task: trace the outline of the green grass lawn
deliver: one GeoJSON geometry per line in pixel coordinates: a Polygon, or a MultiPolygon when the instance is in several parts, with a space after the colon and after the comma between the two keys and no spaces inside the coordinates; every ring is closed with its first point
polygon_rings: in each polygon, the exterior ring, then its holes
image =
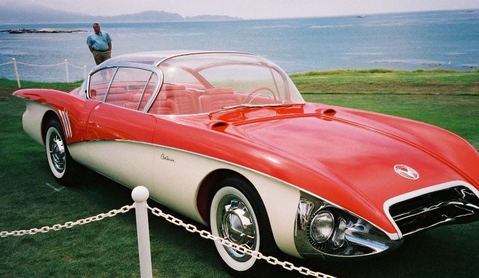
{"type": "MultiPolygon", "coordinates": [[[[24,103],[10,96],[16,87],[16,82],[0,79],[0,180],[0,231],[36,228],[78,220],[132,204],[131,191],[94,173],[89,172],[84,185],[73,188],[64,188],[58,185],[48,169],[43,147],[37,144],[22,131],[21,120],[24,103]]],[[[293,79],[307,100],[332,105],[338,105],[392,114],[428,122],[450,130],[462,136],[479,150],[479,72],[421,71],[411,72],[375,70],[371,71],[345,71],[321,72],[293,75],[293,79]]],[[[134,215],[133,211],[86,225],[42,234],[14,237],[0,238],[0,277],[140,277],[134,215]]],[[[307,263],[300,260],[290,259],[297,265],[302,264],[314,270],[341,277],[470,277],[479,274],[479,257],[478,222],[465,225],[442,227],[405,238],[403,246],[393,253],[383,257],[356,262],[338,263],[323,262],[307,263]]],[[[150,231],[153,271],[155,277],[228,277],[222,267],[212,243],[150,214],[150,231]]],[[[50,84],[22,82],[23,88],[32,87],[54,88],[67,91],[79,85],[60,83],[50,84]]],[[[295,273],[283,271],[281,277],[301,277],[295,273]]],[[[149,202],[150,206],[159,206],[155,203],[149,202]]]]}
{"type": "Polygon", "coordinates": [[[394,115],[426,122],[449,130],[463,137],[479,150],[479,71],[462,72],[441,70],[427,71],[420,71],[363,70],[365,71],[333,71],[313,72],[292,75],[292,79],[307,101],[350,107],[394,115]]]}

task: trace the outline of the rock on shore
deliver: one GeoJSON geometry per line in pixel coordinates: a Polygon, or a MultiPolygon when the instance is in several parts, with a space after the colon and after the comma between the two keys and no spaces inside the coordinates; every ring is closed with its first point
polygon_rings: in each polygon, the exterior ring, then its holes
{"type": "Polygon", "coordinates": [[[19,34],[30,33],[69,33],[88,32],[84,30],[73,30],[55,29],[45,28],[43,29],[10,29],[0,30],[0,33],[19,34]]]}

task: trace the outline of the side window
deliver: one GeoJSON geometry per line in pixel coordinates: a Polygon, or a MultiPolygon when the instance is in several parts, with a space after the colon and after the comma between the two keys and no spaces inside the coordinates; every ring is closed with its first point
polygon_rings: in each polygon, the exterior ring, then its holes
{"type": "Polygon", "coordinates": [[[94,100],[103,101],[107,90],[111,80],[113,77],[116,70],[116,68],[109,68],[97,72],[92,75],[90,79],[90,84],[89,97],[94,100]]]}
{"type": "Polygon", "coordinates": [[[125,67],[121,67],[113,70],[107,70],[98,72],[93,75],[90,80],[90,97],[94,99],[114,105],[136,110],[142,109],[148,101],[158,81],[156,74],[150,71],[142,69],[125,67]]]}
{"type": "Polygon", "coordinates": [[[139,109],[140,111],[143,110],[151,97],[157,84],[158,84],[158,77],[157,75],[153,73],[147,83],[145,83],[142,89],[143,89],[143,93],[141,96],[140,102],[139,105],[139,109]]]}

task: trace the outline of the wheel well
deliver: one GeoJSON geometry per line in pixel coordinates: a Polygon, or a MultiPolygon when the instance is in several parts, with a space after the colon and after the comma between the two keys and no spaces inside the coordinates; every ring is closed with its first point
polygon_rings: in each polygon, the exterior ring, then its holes
{"type": "Polygon", "coordinates": [[[234,171],[227,169],[219,169],[212,172],[206,176],[203,180],[200,185],[197,198],[197,207],[199,212],[201,216],[205,222],[209,223],[209,207],[214,193],[218,189],[217,186],[219,182],[227,177],[231,177],[235,176],[241,179],[243,179],[249,182],[247,178],[240,174],[234,171]]]}
{"type": "Polygon", "coordinates": [[[43,117],[41,127],[42,138],[44,145],[45,143],[45,137],[48,127],[48,125],[52,119],[56,119],[60,122],[59,118],[54,111],[48,110],[43,117]]]}

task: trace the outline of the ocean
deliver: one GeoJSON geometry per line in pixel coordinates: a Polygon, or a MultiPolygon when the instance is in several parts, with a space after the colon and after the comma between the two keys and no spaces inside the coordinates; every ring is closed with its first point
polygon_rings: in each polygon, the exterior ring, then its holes
{"type": "MultiPolygon", "coordinates": [[[[450,11],[425,12],[313,18],[226,21],[220,22],[101,23],[102,30],[110,33],[113,39],[113,56],[132,52],[179,49],[198,50],[234,50],[250,52],[266,57],[276,63],[289,73],[293,73],[317,70],[342,69],[363,69],[378,68],[411,70],[440,68],[456,70],[479,70],[479,11],[450,11]]],[[[83,79],[84,73],[94,67],[93,59],[86,45],[86,38],[91,31],[91,24],[77,23],[67,24],[42,24],[0,25],[0,30],[17,29],[35,29],[82,30],[82,32],[66,33],[38,33],[10,34],[6,32],[0,32],[0,78],[15,79],[12,58],[17,61],[20,80],[62,82],[66,80],[66,63],[70,81],[83,79]]]]}

